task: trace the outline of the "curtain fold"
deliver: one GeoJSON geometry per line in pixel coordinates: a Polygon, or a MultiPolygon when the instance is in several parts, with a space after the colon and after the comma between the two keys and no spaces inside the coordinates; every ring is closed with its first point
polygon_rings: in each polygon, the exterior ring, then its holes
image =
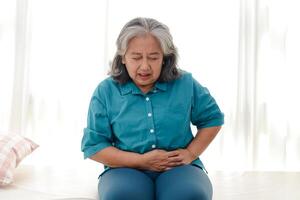
{"type": "Polygon", "coordinates": [[[255,149],[254,147],[256,142],[255,137],[256,128],[255,124],[256,102],[256,92],[257,58],[257,19],[257,1],[241,0],[240,3],[239,49],[239,60],[237,78],[237,94],[235,122],[235,130],[234,128],[236,142],[240,143],[242,154],[239,154],[239,158],[244,161],[244,168],[252,169],[254,164],[254,153],[255,149]]]}
{"type": "Polygon", "coordinates": [[[15,54],[15,28],[14,23],[16,11],[15,7],[17,2],[13,1],[6,2],[4,1],[0,1],[0,132],[8,132],[10,124],[10,118],[12,94],[13,89],[13,81],[15,54]]]}
{"type": "Polygon", "coordinates": [[[28,100],[28,65],[30,49],[30,11],[29,7],[28,0],[18,0],[16,1],[15,40],[15,50],[14,54],[15,56],[14,63],[13,90],[11,101],[11,108],[10,123],[9,130],[14,133],[24,134],[24,129],[26,125],[26,119],[28,100]]]}

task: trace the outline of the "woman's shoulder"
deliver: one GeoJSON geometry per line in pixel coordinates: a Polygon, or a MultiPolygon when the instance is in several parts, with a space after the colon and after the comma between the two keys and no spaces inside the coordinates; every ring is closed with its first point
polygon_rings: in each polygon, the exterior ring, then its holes
{"type": "Polygon", "coordinates": [[[95,89],[94,94],[95,95],[107,94],[107,93],[112,91],[113,90],[117,87],[117,82],[111,77],[107,77],[105,78],[99,82],[95,89]]]}
{"type": "Polygon", "coordinates": [[[98,89],[103,89],[101,90],[110,89],[112,87],[113,87],[117,85],[117,83],[113,78],[109,76],[110,77],[107,77],[100,81],[97,86],[98,89]]]}
{"type": "Polygon", "coordinates": [[[191,72],[186,72],[188,71],[181,70],[180,72],[181,74],[180,79],[187,82],[202,86],[198,81],[193,75],[191,72]]]}
{"type": "Polygon", "coordinates": [[[174,82],[176,84],[174,85],[180,86],[178,85],[188,88],[195,88],[195,87],[200,89],[201,90],[205,87],[201,86],[203,85],[199,83],[197,79],[195,79],[192,73],[184,70],[180,70],[180,74],[181,74],[179,78],[174,82]]]}
{"type": "Polygon", "coordinates": [[[180,78],[185,79],[191,79],[192,77],[192,73],[189,72],[181,69],[179,70],[180,76],[180,78]]]}
{"type": "Polygon", "coordinates": [[[193,80],[192,72],[191,74],[190,72],[183,70],[179,70],[180,75],[176,80],[175,78],[175,83],[178,84],[188,84],[192,82],[193,80]]]}

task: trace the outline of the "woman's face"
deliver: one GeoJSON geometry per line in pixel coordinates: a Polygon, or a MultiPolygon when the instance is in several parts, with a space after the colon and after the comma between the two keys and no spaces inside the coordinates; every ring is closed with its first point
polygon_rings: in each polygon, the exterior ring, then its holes
{"type": "Polygon", "coordinates": [[[155,83],[159,77],[161,72],[163,57],[163,53],[160,44],[156,39],[156,38],[149,34],[143,36],[138,36],[133,38],[129,41],[127,50],[125,54],[122,59],[122,63],[125,64],[127,70],[131,78],[136,85],[145,93],[151,90],[155,83]]]}

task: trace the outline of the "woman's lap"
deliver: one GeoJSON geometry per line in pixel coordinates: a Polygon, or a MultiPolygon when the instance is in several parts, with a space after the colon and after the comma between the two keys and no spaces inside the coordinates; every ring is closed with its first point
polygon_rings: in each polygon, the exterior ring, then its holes
{"type": "Polygon", "coordinates": [[[198,167],[191,165],[187,165],[183,166],[180,166],[171,170],[165,172],[158,176],[156,180],[156,199],[163,200],[171,199],[174,200],[208,200],[212,199],[212,186],[210,181],[207,175],[203,170],[198,167]]]}
{"type": "Polygon", "coordinates": [[[192,165],[186,165],[177,167],[162,173],[144,171],[127,168],[121,168],[111,169],[102,175],[99,181],[99,188],[100,200],[116,200],[120,199],[124,200],[129,199],[133,200],[137,199],[152,200],[170,200],[168,199],[177,200],[210,200],[212,197],[212,186],[205,172],[199,168],[192,165]]]}
{"type": "Polygon", "coordinates": [[[153,181],[146,175],[142,172],[138,170],[127,168],[117,168],[115,169],[111,169],[103,174],[100,178],[98,188],[100,200],[139,200],[143,199],[148,200],[154,200],[154,195],[155,187],[153,181]]]}

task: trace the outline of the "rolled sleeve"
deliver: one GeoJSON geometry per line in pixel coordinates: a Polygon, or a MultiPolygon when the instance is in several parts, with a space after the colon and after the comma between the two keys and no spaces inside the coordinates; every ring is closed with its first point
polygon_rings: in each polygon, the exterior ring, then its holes
{"type": "Polygon", "coordinates": [[[91,100],[88,113],[87,126],[88,127],[84,128],[84,133],[81,144],[81,150],[84,154],[85,159],[93,155],[98,152],[107,147],[112,146],[112,132],[107,113],[105,105],[99,97],[96,92],[95,92],[91,100]]]}
{"type": "Polygon", "coordinates": [[[205,128],[209,127],[220,126],[224,124],[224,115],[221,111],[215,100],[210,94],[207,88],[206,88],[202,86],[195,80],[193,80],[193,91],[192,106],[191,117],[191,121],[193,125],[197,126],[197,129],[205,128]]]}

